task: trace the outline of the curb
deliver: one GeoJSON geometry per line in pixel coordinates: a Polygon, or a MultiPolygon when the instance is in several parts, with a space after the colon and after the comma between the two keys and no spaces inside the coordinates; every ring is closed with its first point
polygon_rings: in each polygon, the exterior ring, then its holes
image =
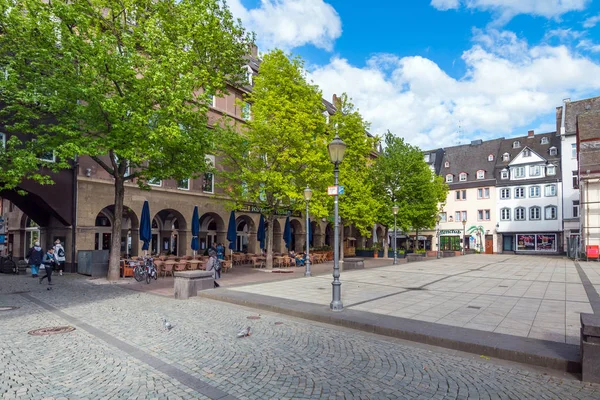
{"type": "Polygon", "coordinates": [[[262,295],[241,292],[225,289],[198,292],[199,297],[260,309],[304,319],[358,330],[460,351],[572,373],[581,373],[579,346],[570,344],[522,337],[439,324],[348,309],[341,312],[332,312],[326,306],[262,295]]]}

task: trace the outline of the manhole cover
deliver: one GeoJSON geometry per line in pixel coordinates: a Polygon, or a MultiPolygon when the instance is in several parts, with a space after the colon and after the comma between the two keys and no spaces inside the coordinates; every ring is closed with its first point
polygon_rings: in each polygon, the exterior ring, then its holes
{"type": "Polygon", "coordinates": [[[0,311],[7,311],[14,310],[20,308],[17,306],[0,306],[0,311]]]}
{"type": "Polygon", "coordinates": [[[481,309],[481,307],[475,306],[467,306],[467,308],[474,309],[481,309]]]}
{"type": "Polygon", "coordinates": [[[67,333],[75,330],[75,328],[70,326],[60,326],[58,327],[52,327],[44,328],[33,330],[28,332],[28,334],[35,336],[44,336],[56,334],[67,333]]]}
{"type": "Polygon", "coordinates": [[[277,325],[281,325],[284,323],[282,322],[276,322],[273,324],[277,325]]]}
{"type": "Polygon", "coordinates": [[[247,319],[253,320],[257,320],[262,318],[259,316],[248,316],[247,319]]]}

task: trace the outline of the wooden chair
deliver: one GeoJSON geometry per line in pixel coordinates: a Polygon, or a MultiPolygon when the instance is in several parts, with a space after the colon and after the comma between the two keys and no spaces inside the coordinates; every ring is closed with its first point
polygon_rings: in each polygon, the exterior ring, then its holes
{"type": "Polygon", "coordinates": [[[175,264],[174,262],[165,261],[162,271],[164,277],[166,277],[167,272],[168,273],[172,276],[173,276],[173,268],[175,264]]]}
{"type": "Polygon", "coordinates": [[[251,258],[251,262],[252,268],[260,268],[264,267],[264,262],[256,256],[251,258]]]}
{"type": "Polygon", "coordinates": [[[221,263],[223,272],[227,273],[228,271],[228,270],[232,269],[233,265],[232,266],[232,261],[228,260],[221,260],[221,263]]]}
{"type": "Polygon", "coordinates": [[[185,270],[187,265],[187,261],[183,260],[184,261],[177,261],[174,265],[174,270],[177,271],[183,271],[185,270]]]}

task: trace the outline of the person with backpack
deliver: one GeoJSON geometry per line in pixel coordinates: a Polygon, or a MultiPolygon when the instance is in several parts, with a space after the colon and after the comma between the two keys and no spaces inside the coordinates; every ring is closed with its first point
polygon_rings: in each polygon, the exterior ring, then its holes
{"type": "Polygon", "coordinates": [[[33,279],[38,277],[38,271],[42,263],[43,253],[41,246],[40,248],[40,243],[36,241],[34,244],[34,246],[29,249],[26,255],[27,260],[31,270],[33,279]]]}
{"type": "Polygon", "coordinates": [[[51,278],[53,269],[56,264],[56,261],[54,253],[54,249],[52,246],[43,257],[42,263],[45,268],[45,276],[39,278],[40,285],[44,279],[48,278],[48,285],[53,285],[51,282],[51,278]]]}
{"type": "Polygon", "coordinates": [[[220,279],[222,266],[221,261],[219,260],[215,251],[211,249],[208,253],[209,257],[206,267],[206,271],[212,272],[214,280],[214,287],[216,288],[221,286],[217,282],[218,279],[220,279]]]}
{"type": "Polygon", "coordinates": [[[65,252],[64,248],[61,243],[60,239],[56,239],[54,247],[54,254],[56,261],[56,268],[58,271],[60,276],[64,275],[63,274],[63,270],[65,261],[65,252]]]}

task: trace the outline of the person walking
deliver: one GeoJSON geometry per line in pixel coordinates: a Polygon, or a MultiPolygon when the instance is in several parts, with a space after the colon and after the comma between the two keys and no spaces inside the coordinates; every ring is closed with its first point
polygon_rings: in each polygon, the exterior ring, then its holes
{"type": "Polygon", "coordinates": [[[42,263],[45,268],[45,276],[39,278],[40,285],[44,279],[48,278],[48,285],[53,285],[51,282],[51,278],[53,269],[56,264],[56,261],[54,253],[54,249],[52,246],[43,257],[42,263]]]}
{"type": "Polygon", "coordinates": [[[54,254],[56,261],[56,270],[58,270],[60,276],[64,275],[63,274],[63,270],[65,261],[66,260],[65,256],[65,252],[64,248],[61,243],[60,239],[56,239],[54,247],[54,254]]]}
{"type": "Polygon", "coordinates": [[[35,241],[34,246],[29,249],[26,255],[27,260],[31,270],[33,279],[38,277],[38,271],[42,263],[43,256],[43,252],[39,242],[35,241]]]}
{"type": "Polygon", "coordinates": [[[221,261],[217,257],[217,253],[212,249],[208,251],[209,259],[206,266],[206,271],[212,272],[214,280],[214,287],[216,288],[221,286],[217,282],[218,279],[220,279],[222,266],[221,261]]]}
{"type": "Polygon", "coordinates": [[[217,256],[218,259],[220,260],[224,260],[225,254],[225,248],[223,244],[221,243],[219,243],[216,248],[217,256]]]}

